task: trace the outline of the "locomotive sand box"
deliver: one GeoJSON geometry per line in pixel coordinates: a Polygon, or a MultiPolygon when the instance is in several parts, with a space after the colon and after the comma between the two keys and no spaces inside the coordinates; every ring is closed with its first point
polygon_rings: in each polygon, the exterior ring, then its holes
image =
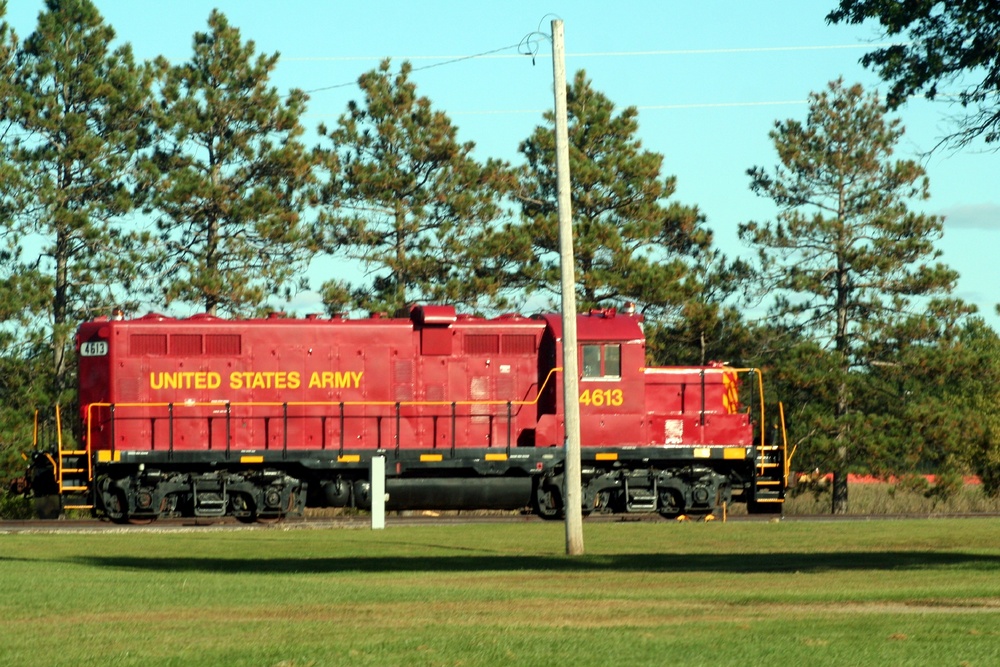
{"type": "MultiPolygon", "coordinates": [[[[562,517],[564,434],[561,370],[562,330],[559,315],[505,315],[491,320],[458,314],[452,306],[414,306],[407,317],[357,319],[306,317],[229,320],[203,314],[180,320],[152,313],[136,319],[97,318],[78,329],[79,407],[75,447],[60,444],[32,456],[31,482],[37,495],[55,493],[110,520],[140,522],[163,516],[234,516],[244,521],[271,520],[312,507],[370,507],[371,457],[386,457],[387,509],[514,509],[529,507],[545,518],[562,517]]],[[[726,503],[743,502],[751,512],[780,512],[787,477],[785,445],[764,438],[763,383],[759,371],[714,364],[702,367],[647,367],[641,315],[608,309],[578,316],[583,512],[658,512],[665,516],[708,514],[726,503]]]]}

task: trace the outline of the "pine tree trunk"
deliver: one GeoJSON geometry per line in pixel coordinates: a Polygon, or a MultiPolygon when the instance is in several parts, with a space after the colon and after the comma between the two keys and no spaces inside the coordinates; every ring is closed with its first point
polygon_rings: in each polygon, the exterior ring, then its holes
{"type": "Polygon", "coordinates": [[[832,514],[839,515],[847,514],[848,510],[848,474],[843,471],[834,472],[832,488],[832,514]]]}
{"type": "Polygon", "coordinates": [[[52,400],[57,402],[61,400],[61,395],[67,387],[67,361],[66,357],[68,338],[65,330],[69,309],[69,241],[68,233],[61,229],[57,232],[55,257],[56,265],[52,312],[53,324],[53,337],[52,341],[53,357],[53,371],[52,400]]]}
{"type": "Polygon", "coordinates": [[[842,382],[839,388],[839,397],[835,412],[838,422],[836,441],[836,460],[834,466],[832,490],[832,514],[846,514],[848,510],[848,478],[849,448],[848,443],[850,435],[849,429],[844,422],[844,417],[847,412],[847,387],[846,382],[842,382]]]}
{"type": "MultiPolygon", "coordinates": [[[[850,432],[846,420],[850,403],[848,380],[850,373],[850,355],[848,303],[850,299],[850,286],[849,273],[843,251],[838,253],[836,303],[837,323],[836,328],[835,343],[841,366],[841,373],[837,391],[837,401],[834,412],[837,425],[836,444],[836,457],[832,493],[832,514],[846,514],[848,510],[848,482],[849,444],[850,432]]],[[[844,221],[843,204],[842,197],[837,219],[844,221]]],[[[843,248],[846,244],[843,231],[838,240],[838,246],[843,248]]]]}

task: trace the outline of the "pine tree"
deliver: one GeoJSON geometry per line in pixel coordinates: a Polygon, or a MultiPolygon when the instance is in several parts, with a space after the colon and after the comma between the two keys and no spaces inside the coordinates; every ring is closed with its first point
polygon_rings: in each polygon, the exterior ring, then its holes
{"type": "Polygon", "coordinates": [[[740,237],[759,249],[759,287],[775,298],[771,314],[781,323],[814,338],[825,349],[822,386],[826,387],[827,410],[814,412],[809,421],[799,420],[799,427],[814,434],[809,446],[823,452],[834,473],[833,511],[839,513],[847,511],[847,472],[882,456],[891,445],[893,410],[873,408],[874,369],[906,366],[908,351],[919,345],[933,345],[970,308],[949,297],[958,275],[940,263],[930,263],[941,254],[933,246],[942,234],[942,219],[909,211],[909,201],[929,198],[928,183],[922,168],[914,161],[893,159],[892,153],[903,132],[898,120],[886,120],[884,104],[857,85],[847,88],[838,79],[824,92],[811,94],[807,121],[778,121],[770,134],[781,162],[771,171],[758,166],[748,171],[753,191],[774,201],[779,210],[776,222],[741,224],[740,237]]]}
{"type": "Polygon", "coordinates": [[[21,46],[6,86],[3,111],[11,131],[5,136],[16,191],[6,194],[14,217],[11,228],[18,240],[30,236],[42,242],[37,256],[17,240],[10,256],[37,270],[51,284],[47,325],[54,357],[50,372],[52,398],[58,401],[69,385],[70,333],[79,319],[97,312],[109,312],[122,295],[122,286],[134,279],[138,268],[129,261],[128,244],[131,235],[123,231],[122,222],[135,208],[140,194],[136,177],[140,152],[149,140],[150,96],[146,68],[135,64],[129,44],[110,49],[115,35],[90,0],[46,0],[45,10],[39,15],[37,28],[21,46]]]}
{"type": "Polygon", "coordinates": [[[14,91],[11,86],[16,68],[16,55],[18,47],[18,38],[5,19],[7,8],[6,0],[0,0],[0,238],[3,242],[1,259],[6,263],[11,262],[11,253],[18,248],[12,228],[15,209],[12,198],[17,190],[16,181],[19,173],[11,161],[11,142],[9,138],[16,131],[11,105],[14,98],[14,91]]]}
{"type": "Polygon", "coordinates": [[[754,367],[762,363],[770,364],[774,357],[760,358],[765,351],[761,348],[764,331],[757,325],[746,321],[737,301],[751,268],[742,260],[731,261],[716,248],[704,250],[697,264],[691,268],[698,289],[679,307],[679,316],[668,320],[647,322],[644,328],[647,340],[647,352],[651,365],[704,365],[710,362],[725,362],[733,366],[754,367]]]}
{"type": "Polygon", "coordinates": [[[958,145],[965,145],[980,137],[988,144],[1000,142],[1000,5],[980,0],[950,0],[946,2],[900,2],[896,0],[840,0],[836,9],[828,14],[827,22],[860,24],[870,19],[877,19],[886,41],[893,42],[861,57],[862,64],[875,70],[889,84],[888,105],[895,110],[913,96],[923,93],[931,101],[946,89],[948,101],[957,100],[967,115],[958,118],[958,128],[948,139],[958,145]]]}
{"type": "MultiPolygon", "coordinates": [[[[593,88],[584,71],[578,71],[567,93],[575,265],[580,309],[617,306],[631,300],[652,319],[676,318],[684,304],[701,289],[690,263],[711,245],[711,233],[702,226],[704,220],[697,208],[667,201],[675,193],[675,177],[662,175],[663,156],[643,149],[638,134],[637,110],[631,106],[616,114],[613,103],[593,88]]],[[[519,149],[528,162],[519,196],[537,258],[529,278],[554,296],[560,293],[559,251],[553,113],[545,114],[549,127],[538,127],[519,149]]]]}
{"type": "Polygon", "coordinates": [[[208,19],[209,32],[195,34],[192,60],[172,68],[162,57],[158,62],[163,77],[161,112],[158,119],[161,137],[154,159],[157,179],[155,203],[162,256],[161,292],[165,301],[201,305],[208,313],[251,314],[263,309],[267,298],[283,290],[286,297],[316,249],[310,228],[301,220],[312,180],[313,159],[300,140],[304,130],[300,122],[308,97],[296,88],[283,97],[268,83],[279,54],[255,56],[254,41],[242,42],[240,32],[216,9],[208,19]]]}
{"type": "Polygon", "coordinates": [[[490,307],[501,303],[511,275],[519,272],[518,258],[526,258],[531,250],[503,232],[506,215],[501,199],[513,182],[509,166],[494,160],[482,165],[473,158],[474,143],[457,141],[457,129],[443,112],[434,110],[430,100],[419,95],[410,77],[412,66],[405,61],[394,75],[387,59],[378,68],[361,76],[358,82],[365,99],[351,102],[335,128],[319,128],[333,146],[319,151],[329,175],[324,192],[327,206],[320,218],[331,254],[361,264],[374,278],[369,284],[330,283],[325,286],[326,301],[331,309],[349,308],[393,313],[415,301],[445,301],[490,307]]]}
{"type": "Polygon", "coordinates": [[[952,376],[947,377],[949,392],[942,402],[949,413],[956,412],[961,415],[961,426],[951,432],[952,438],[958,439],[964,455],[964,460],[981,479],[984,492],[992,498],[1000,497],[1000,412],[997,408],[1000,398],[1000,336],[980,318],[972,318],[961,331],[955,349],[955,356],[947,361],[952,376]],[[953,375],[963,374],[962,382],[954,382],[953,375]]]}

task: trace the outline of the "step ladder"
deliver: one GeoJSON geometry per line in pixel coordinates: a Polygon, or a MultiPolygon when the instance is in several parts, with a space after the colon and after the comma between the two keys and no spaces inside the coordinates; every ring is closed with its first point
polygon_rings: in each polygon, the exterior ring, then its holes
{"type": "Polygon", "coordinates": [[[652,478],[652,487],[646,487],[642,486],[636,487],[630,487],[627,476],[624,481],[624,493],[626,501],[626,507],[628,512],[653,512],[657,510],[658,504],[658,492],[656,478],[652,478]]]}
{"type": "Polygon", "coordinates": [[[784,502],[788,475],[787,438],[784,421],[783,405],[779,403],[781,437],[771,444],[765,444],[763,441],[755,447],[756,453],[755,473],[753,484],[753,500],[757,503],[774,503],[779,506],[784,502]]]}
{"type": "Polygon", "coordinates": [[[88,449],[65,449],[62,437],[61,416],[60,408],[57,404],[55,408],[56,424],[56,438],[57,456],[55,460],[55,476],[58,486],[61,508],[65,510],[90,510],[94,508],[91,483],[93,479],[92,460],[88,449]]]}

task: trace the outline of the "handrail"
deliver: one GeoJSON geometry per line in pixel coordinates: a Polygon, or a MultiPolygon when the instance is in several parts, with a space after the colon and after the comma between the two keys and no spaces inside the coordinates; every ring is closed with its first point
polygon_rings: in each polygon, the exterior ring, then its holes
{"type": "Polygon", "coordinates": [[[60,406],[57,403],[55,407],[56,429],[56,435],[58,451],[61,453],[63,451],[62,442],[61,414],[60,406]]]}
{"type": "MultiPolygon", "coordinates": [[[[553,367],[548,373],[532,399],[528,400],[396,401],[388,400],[378,401],[187,401],[179,403],[173,402],[128,402],[118,403],[98,402],[86,404],[86,440],[88,455],[90,450],[93,409],[105,408],[165,407],[172,410],[176,407],[225,407],[228,415],[233,407],[280,407],[285,411],[290,407],[330,407],[339,409],[339,416],[342,421],[345,407],[389,407],[397,410],[401,407],[450,407],[454,424],[454,410],[456,406],[508,406],[508,413],[512,406],[523,407],[537,405],[555,374],[563,371],[563,367],[553,367]]],[[[759,368],[737,368],[722,366],[693,369],[643,367],[642,372],[653,374],[671,374],[700,372],[703,379],[706,374],[719,373],[751,374],[756,377],[757,393],[760,402],[759,413],[760,448],[766,447],[766,423],[764,387],[762,373],[759,368]]],[[[227,433],[227,451],[230,437],[227,433]]]]}
{"type": "Polygon", "coordinates": [[[746,369],[746,372],[755,374],[757,378],[759,398],[760,400],[760,419],[759,426],[761,441],[760,447],[766,447],[766,430],[765,407],[765,402],[764,387],[762,373],[759,369],[746,369]]]}
{"type": "Polygon", "coordinates": [[[766,446],[766,436],[765,401],[762,371],[758,368],[741,368],[725,366],[713,366],[711,367],[686,367],[682,368],[666,367],[644,367],[640,370],[645,374],[678,375],[699,372],[703,381],[705,375],[714,373],[723,374],[727,373],[746,374],[756,375],[757,392],[760,402],[760,447],[766,446]]]}
{"type": "Polygon", "coordinates": [[[778,402],[782,437],[783,457],[785,462],[784,469],[784,485],[787,487],[792,460],[797,449],[797,443],[789,455],[787,451],[787,434],[784,413],[783,402],[778,402]]]}
{"type": "Polygon", "coordinates": [[[98,402],[87,404],[87,417],[89,422],[91,409],[97,407],[171,407],[219,407],[223,406],[240,407],[280,407],[284,406],[305,407],[337,407],[341,406],[382,407],[421,407],[458,405],[463,406],[505,406],[509,404],[519,406],[529,406],[537,404],[552,375],[557,372],[561,372],[562,368],[558,367],[551,370],[533,399],[529,400],[502,400],[426,401],[260,401],[196,401],[174,402],[98,402]]]}
{"type": "Polygon", "coordinates": [[[288,406],[301,407],[338,407],[342,416],[344,406],[361,407],[398,407],[463,406],[536,406],[553,375],[563,371],[562,367],[551,368],[532,400],[428,401],[262,401],[187,401],[179,403],[175,402],[122,402],[118,403],[102,402],[90,403],[86,405],[86,443],[89,454],[92,437],[91,429],[93,418],[93,408],[108,408],[165,407],[172,411],[176,407],[216,407],[225,406],[228,414],[232,407],[281,407],[286,410],[288,406]]]}

